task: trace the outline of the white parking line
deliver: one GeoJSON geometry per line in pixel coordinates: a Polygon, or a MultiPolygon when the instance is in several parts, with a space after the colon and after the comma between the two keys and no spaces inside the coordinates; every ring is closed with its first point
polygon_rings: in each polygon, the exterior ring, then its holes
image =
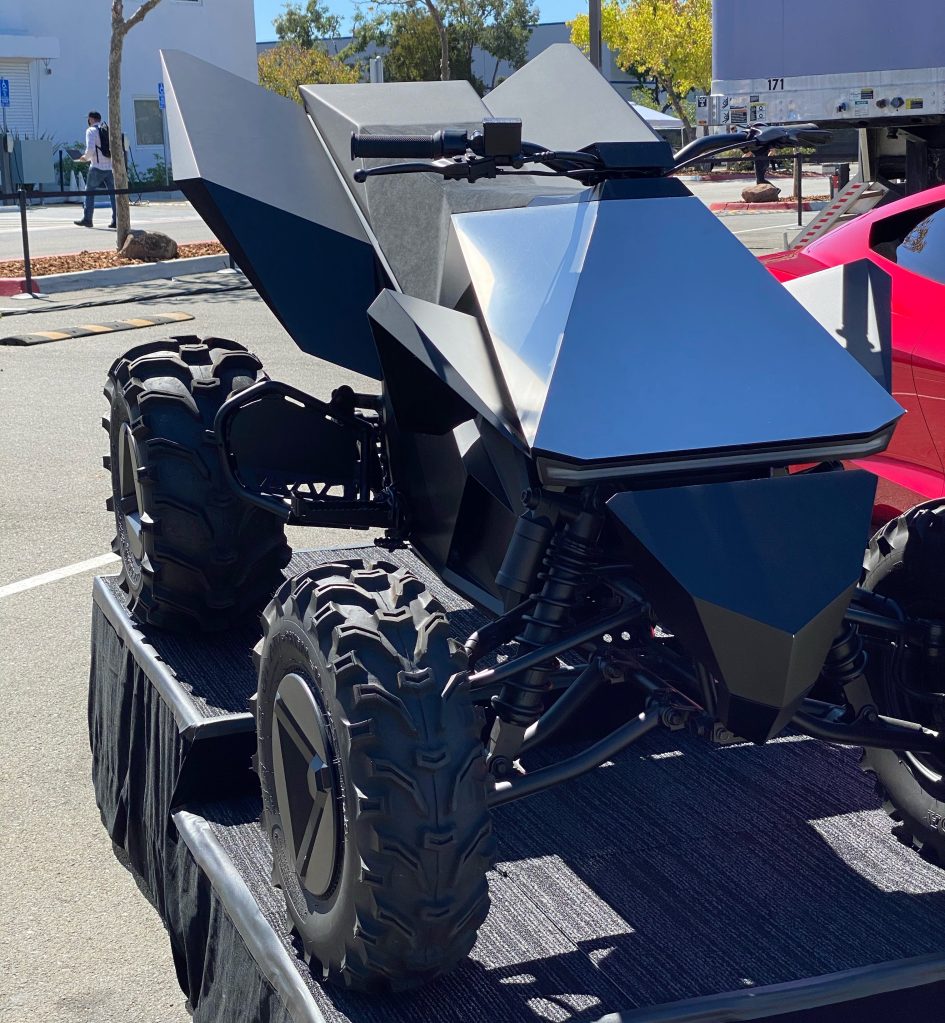
{"type": "Polygon", "coordinates": [[[111,553],[104,555],[32,577],[0,587],[0,599],[38,586],[57,581],[63,578],[108,565],[120,560],[117,555],[111,553]]]}

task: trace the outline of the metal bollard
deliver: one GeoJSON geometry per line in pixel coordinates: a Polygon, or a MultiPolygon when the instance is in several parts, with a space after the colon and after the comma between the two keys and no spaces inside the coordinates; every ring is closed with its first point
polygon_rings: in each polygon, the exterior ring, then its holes
{"type": "Polygon", "coordinates": [[[33,292],[27,221],[27,194],[25,189],[21,187],[17,193],[20,212],[25,278],[27,294],[32,297],[33,292]]]}
{"type": "Polygon", "coordinates": [[[795,152],[794,157],[794,188],[797,207],[797,226],[802,226],[803,220],[802,216],[803,212],[802,187],[802,154],[795,152]]]}

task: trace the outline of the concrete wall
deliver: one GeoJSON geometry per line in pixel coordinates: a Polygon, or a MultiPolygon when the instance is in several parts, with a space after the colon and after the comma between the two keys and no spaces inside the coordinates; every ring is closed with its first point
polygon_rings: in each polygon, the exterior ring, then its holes
{"type": "MultiPolygon", "coordinates": [[[[110,5],[102,0],[4,0],[0,5],[0,62],[28,61],[34,135],[51,135],[59,142],[71,144],[84,137],[87,111],[98,108],[107,118],[107,69],[110,38],[110,5]],[[44,62],[39,54],[23,58],[22,53],[56,48],[59,54],[44,62]],[[30,46],[23,39],[44,40],[30,46]]],[[[161,75],[159,49],[182,49],[247,78],[256,81],[256,56],[253,0],[163,0],[124,40],[122,123],[139,170],[146,170],[163,151],[162,145],[138,145],[134,111],[134,99],[156,99],[161,75]]],[[[139,4],[131,0],[124,6],[131,13],[139,4]]]]}

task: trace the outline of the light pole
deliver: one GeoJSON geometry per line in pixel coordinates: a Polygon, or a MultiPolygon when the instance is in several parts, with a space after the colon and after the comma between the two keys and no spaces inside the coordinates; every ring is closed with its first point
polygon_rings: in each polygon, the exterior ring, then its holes
{"type": "Polygon", "coordinates": [[[601,14],[601,0],[589,0],[589,50],[590,62],[600,72],[602,68],[601,14]]]}

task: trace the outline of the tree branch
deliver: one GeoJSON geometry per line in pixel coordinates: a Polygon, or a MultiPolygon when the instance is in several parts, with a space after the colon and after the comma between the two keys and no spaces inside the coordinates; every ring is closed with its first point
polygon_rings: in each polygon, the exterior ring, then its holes
{"type": "Polygon", "coordinates": [[[440,12],[433,0],[424,0],[425,5],[434,21],[440,39],[441,53],[441,80],[446,81],[450,79],[450,65],[447,29],[440,12]]]}
{"type": "Polygon", "coordinates": [[[127,18],[123,24],[123,32],[126,33],[143,19],[150,11],[156,7],[160,0],[145,0],[134,14],[127,18]]]}

